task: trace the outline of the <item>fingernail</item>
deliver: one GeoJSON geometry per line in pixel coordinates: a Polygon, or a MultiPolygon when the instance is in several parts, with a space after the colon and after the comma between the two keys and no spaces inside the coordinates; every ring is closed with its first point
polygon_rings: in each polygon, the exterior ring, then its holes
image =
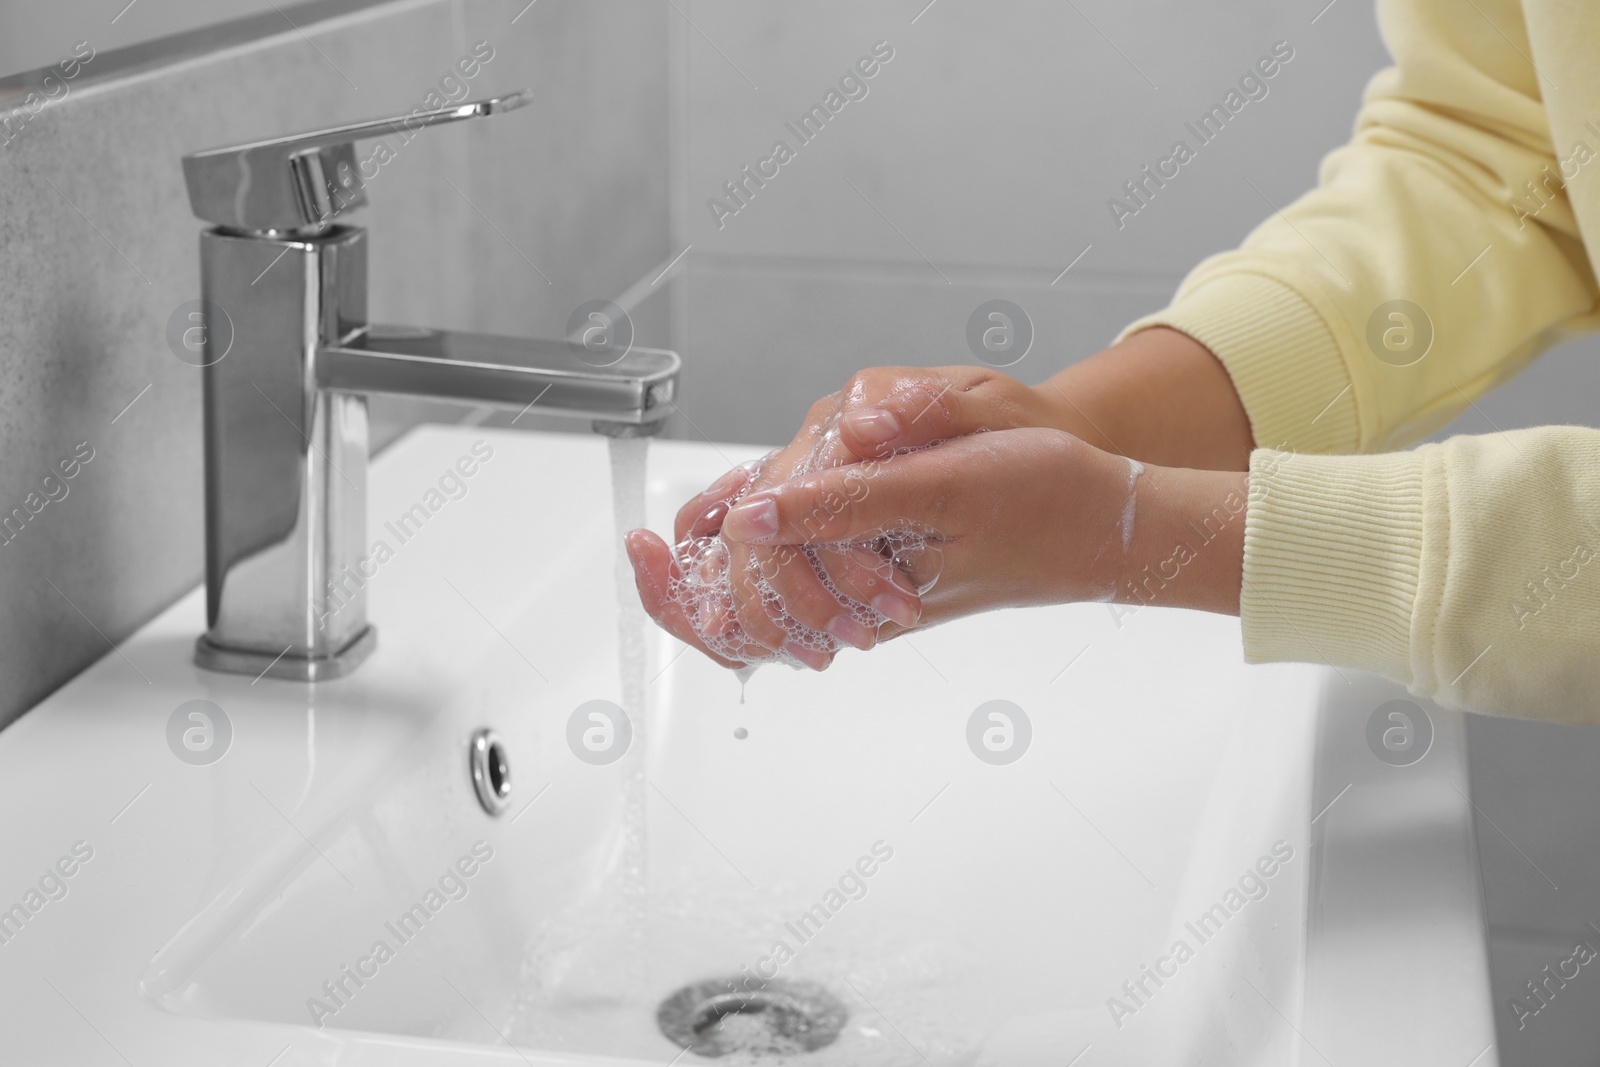
{"type": "Polygon", "coordinates": [[[729,511],[723,522],[722,531],[725,536],[736,541],[759,543],[772,540],[777,535],[779,526],[776,502],[771,496],[759,495],[747,499],[729,511]]]}
{"type": "Polygon", "coordinates": [[[828,667],[829,659],[826,653],[814,649],[808,648],[793,641],[786,641],[782,647],[783,651],[812,670],[821,671],[828,667]]]}
{"type": "Polygon", "coordinates": [[[915,626],[920,616],[920,609],[912,601],[894,594],[884,593],[875,597],[872,601],[872,607],[894,622],[904,627],[915,626]]]}
{"type": "Polygon", "coordinates": [[[727,509],[727,503],[719,501],[705,510],[695,521],[690,530],[690,535],[696,537],[710,536],[719,530],[727,509]]]}
{"type": "Polygon", "coordinates": [[[847,423],[853,434],[861,440],[879,445],[894,439],[900,435],[901,429],[898,418],[892,412],[884,408],[873,406],[850,412],[845,415],[843,421],[847,423]]]}
{"type": "Polygon", "coordinates": [[[837,639],[858,649],[865,650],[871,648],[875,641],[875,634],[852,616],[842,615],[834,618],[826,625],[826,632],[837,639]]]}

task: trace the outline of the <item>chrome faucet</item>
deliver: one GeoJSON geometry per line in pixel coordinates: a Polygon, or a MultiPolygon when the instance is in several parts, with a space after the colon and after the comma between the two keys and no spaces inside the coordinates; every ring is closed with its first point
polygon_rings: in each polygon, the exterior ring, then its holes
{"type": "Polygon", "coordinates": [[[375,647],[375,628],[367,622],[364,583],[349,580],[366,550],[367,393],[400,394],[525,409],[589,420],[597,432],[625,436],[655,433],[670,410],[681,360],[673,352],[620,345],[607,328],[587,324],[581,338],[533,340],[443,330],[372,325],[367,322],[367,233],[339,218],[367,202],[355,141],[392,135],[406,139],[423,127],[497,113],[528,103],[527,92],[404,116],[190,154],[182,160],[192,208],[210,226],[201,235],[207,611],[207,630],[196,642],[195,663],[206,669],[315,681],[338,677],[356,667],[375,647]]]}

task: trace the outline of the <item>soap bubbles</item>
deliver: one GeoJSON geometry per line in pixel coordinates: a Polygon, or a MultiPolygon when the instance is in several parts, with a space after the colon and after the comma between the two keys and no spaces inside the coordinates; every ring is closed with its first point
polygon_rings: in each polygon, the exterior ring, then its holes
{"type": "MultiPolygon", "coordinates": [[[[772,582],[785,566],[809,566],[822,586],[848,615],[873,632],[890,619],[871,606],[853,599],[841,590],[828,571],[827,562],[848,555],[855,567],[865,566],[880,578],[923,593],[932,588],[940,569],[942,537],[929,526],[907,520],[854,540],[762,548],[726,542],[719,534],[687,538],[674,548],[678,564],[667,590],[668,599],[675,601],[706,648],[727,659],[748,664],[779,662],[799,667],[799,661],[786,651],[769,649],[749,635],[738,622],[734,573],[743,573],[746,599],[756,599],[782,629],[788,642],[797,647],[831,655],[846,646],[839,639],[801,623],[786,611],[782,595],[772,582]],[[734,552],[740,553],[741,567],[734,567],[734,552]]],[[[849,463],[855,459],[839,445],[837,426],[822,434],[810,454],[789,473],[793,478],[849,463]]],[[[903,450],[860,464],[862,472],[849,499],[861,500],[871,491],[870,471],[928,445],[903,450]]],[[[752,476],[729,502],[730,508],[755,485],[768,458],[748,466],[752,476]]],[[[825,510],[818,520],[832,518],[850,504],[847,498],[818,505],[825,510]]]]}
{"type": "MultiPolygon", "coordinates": [[[[803,624],[787,613],[781,593],[772,585],[779,568],[763,564],[755,548],[731,547],[718,536],[687,539],[675,548],[680,567],[668,587],[668,597],[678,602],[705,647],[724,658],[745,663],[783,662],[798,666],[798,662],[786,652],[770,650],[749,636],[737,620],[730,551],[744,552],[751,592],[794,645],[830,655],[845,646],[837,638],[803,624]]],[[[937,571],[938,541],[917,529],[884,530],[869,540],[779,547],[777,556],[810,566],[821,584],[850,617],[873,631],[889,620],[883,613],[844,594],[826,570],[822,553],[846,553],[865,548],[877,562],[870,568],[882,579],[903,581],[913,566],[920,576],[937,571]]],[[[855,551],[851,558],[858,563],[868,556],[855,551]]],[[[924,591],[933,584],[926,579],[920,585],[924,591]]]]}

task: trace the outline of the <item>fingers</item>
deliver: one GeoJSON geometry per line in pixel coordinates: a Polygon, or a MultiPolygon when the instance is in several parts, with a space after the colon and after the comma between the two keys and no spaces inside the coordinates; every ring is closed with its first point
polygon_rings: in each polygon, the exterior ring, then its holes
{"type": "MultiPolygon", "coordinates": [[[[893,561],[867,547],[857,546],[847,549],[820,548],[817,553],[819,561],[839,592],[849,599],[867,605],[899,626],[907,628],[915,626],[921,614],[921,603],[910,578],[899,571],[893,561]]],[[[884,638],[880,632],[874,635],[875,642],[884,638]]]]}
{"type": "Polygon", "coordinates": [[[983,477],[985,447],[972,447],[981,437],[968,437],[946,442],[935,448],[890,459],[837,468],[798,478],[746,496],[723,518],[722,535],[729,541],[756,545],[821,543],[869,540],[885,530],[915,522],[952,537],[957,531],[944,527],[957,518],[962,499],[958,478],[974,479],[983,477]]]}
{"type": "Polygon", "coordinates": [[[754,479],[758,468],[755,463],[733,468],[682,505],[676,515],[674,525],[674,541],[681,544],[687,538],[711,536],[718,532],[722,518],[729,503],[737,497],[754,479]]]}
{"type": "Polygon", "coordinates": [[[768,549],[732,546],[730,573],[736,622],[748,636],[772,652],[784,651],[801,663],[816,670],[825,669],[831,661],[833,653],[810,648],[794,639],[799,635],[793,618],[786,618],[786,611],[781,602],[768,605],[767,592],[778,593],[774,583],[796,574],[799,567],[809,568],[809,563],[795,548],[784,546],[768,549]]]}
{"type": "Polygon", "coordinates": [[[843,400],[842,394],[830,394],[813,404],[795,438],[781,449],[774,450],[758,460],[735,467],[682,505],[675,516],[674,529],[675,543],[681,544],[685,539],[712,536],[719,532],[727,507],[742,494],[755,487],[779,483],[791,476],[803,462],[818,467],[853,462],[858,456],[839,453],[837,422],[843,400]]]}
{"type": "Polygon", "coordinates": [[[833,462],[850,462],[855,457],[847,456],[830,460],[831,446],[837,439],[837,420],[841,410],[842,396],[836,393],[821,398],[811,406],[802,425],[789,444],[771,453],[764,459],[751,484],[752,490],[780,482],[790,477],[804,465],[807,470],[829,465],[833,462]]]}
{"type": "MultiPolygon", "coordinates": [[[[731,659],[711,649],[699,634],[704,633],[724,647],[745,648],[749,659],[761,659],[780,649],[812,670],[824,670],[832,661],[834,653],[798,644],[784,625],[769,615],[754,580],[733,582],[735,588],[751,589],[750,596],[735,595],[729,611],[715,597],[699,601],[699,617],[692,620],[685,614],[685,604],[668,595],[669,581],[679,575],[678,562],[665,542],[647,530],[635,530],[626,535],[625,546],[634,569],[637,589],[647,613],[662,628],[726,668],[743,667],[748,660],[731,659]]],[[[696,561],[696,565],[714,568],[726,565],[726,554],[696,561]]],[[[782,553],[798,557],[794,550],[781,548],[768,554],[775,557],[782,553]]],[[[803,557],[793,561],[809,566],[803,557]]],[[[736,574],[742,569],[736,566],[731,568],[736,574]]],[[[813,572],[812,579],[821,588],[813,572]]]]}
{"type": "Polygon", "coordinates": [[[899,572],[895,562],[864,546],[846,549],[824,548],[817,551],[816,560],[796,546],[782,545],[767,549],[746,549],[753,569],[735,583],[737,624],[772,650],[781,650],[814,669],[824,669],[833,655],[804,646],[796,641],[801,626],[828,635],[842,644],[866,651],[880,641],[880,628],[863,618],[858,605],[869,605],[898,628],[912,629],[921,617],[922,605],[913,577],[899,572]]]}
{"type": "Polygon", "coordinates": [[[646,611],[657,624],[679,639],[696,648],[724,667],[742,667],[744,663],[727,659],[706,647],[684,614],[682,605],[667,595],[670,580],[677,565],[670,548],[659,537],[646,530],[633,530],[625,536],[625,546],[634,569],[637,588],[646,611]]]}
{"type": "Polygon", "coordinates": [[[1019,424],[1027,386],[985,368],[957,367],[931,370],[886,368],[860,373],[843,392],[817,400],[792,442],[755,469],[735,468],[682,506],[674,523],[677,543],[726,533],[732,599],[698,598],[697,613],[716,617],[688,619],[682,606],[659,602],[652,611],[664,627],[701,648],[706,642],[737,655],[742,640],[750,641],[753,658],[761,659],[764,651],[782,651],[816,670],[828,665],[833,653],[809,646],[806,630],[827,634],[840,644],[869,649],[880,638],[874,627],[853,612],[851,602],[869,605],[901,627],[915,627],[922,614],[918,590],[931,576],[913,580],[912,570],[868,553],[853,560],[835,551],[819,561],[784,544],[864,539],[942,506],[940,464],[919,463],[909,472],[897,460],[892,478],[873,468],[884,461],[860,463],[899,449],[1019,424]],[[735,529],[723,531],[734,514],[735,529]]]}
{"type": "Polygon", "coordinates": [[[779,558],[787,557],[769,583],[779,599],[775,607],[785,615],[806,627],[824,633],[849,646],[864,650],[876,644],[876,629],[857,615],[858,609],[831,587],[832,579],[811,555],[783,545],[772,554],[779,558]]]}
{"type": "Polygon", "coordinates": [[[845,391],[845,407],[840,419],[840,441],[849,451],[864,459],[986,430],[1006,429],[1039,423],[1042,414],[1031,409],[1042,406],[1030,387],[993,370],[971,367],[947,367],[930,369],[880,368],[858,374],[845,391]]]}

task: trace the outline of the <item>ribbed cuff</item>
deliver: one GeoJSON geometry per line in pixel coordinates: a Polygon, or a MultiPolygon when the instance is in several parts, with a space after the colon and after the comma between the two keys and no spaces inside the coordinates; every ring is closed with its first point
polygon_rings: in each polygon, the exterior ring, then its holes
{"type": "Polygon", "coordinates": [[[1319,313],[1299,293],[1280,282],[1260,274],[1241,272],[1217,275],[1181,292],[1168,308],[1129,325],[1117,339],[1157,325],[1178,330],[1205,345],[1224,364],[1247,413],[1256,442],[1264,447],[1316,453],[1357,452],[1361,440],[1352,383],[1334,336],[1319,313]]]}
{"type": "Polygon", "coordinates": [[[1423,546],[1423,458],[1414,452],[1359,456],[1309,456],[1259,449],[1252,454],[1241,597],[1245,657],[1252,662],[1291,661],[1316,662],[1372,671],[1410,683],[1411,639],[1423,546]]]}

